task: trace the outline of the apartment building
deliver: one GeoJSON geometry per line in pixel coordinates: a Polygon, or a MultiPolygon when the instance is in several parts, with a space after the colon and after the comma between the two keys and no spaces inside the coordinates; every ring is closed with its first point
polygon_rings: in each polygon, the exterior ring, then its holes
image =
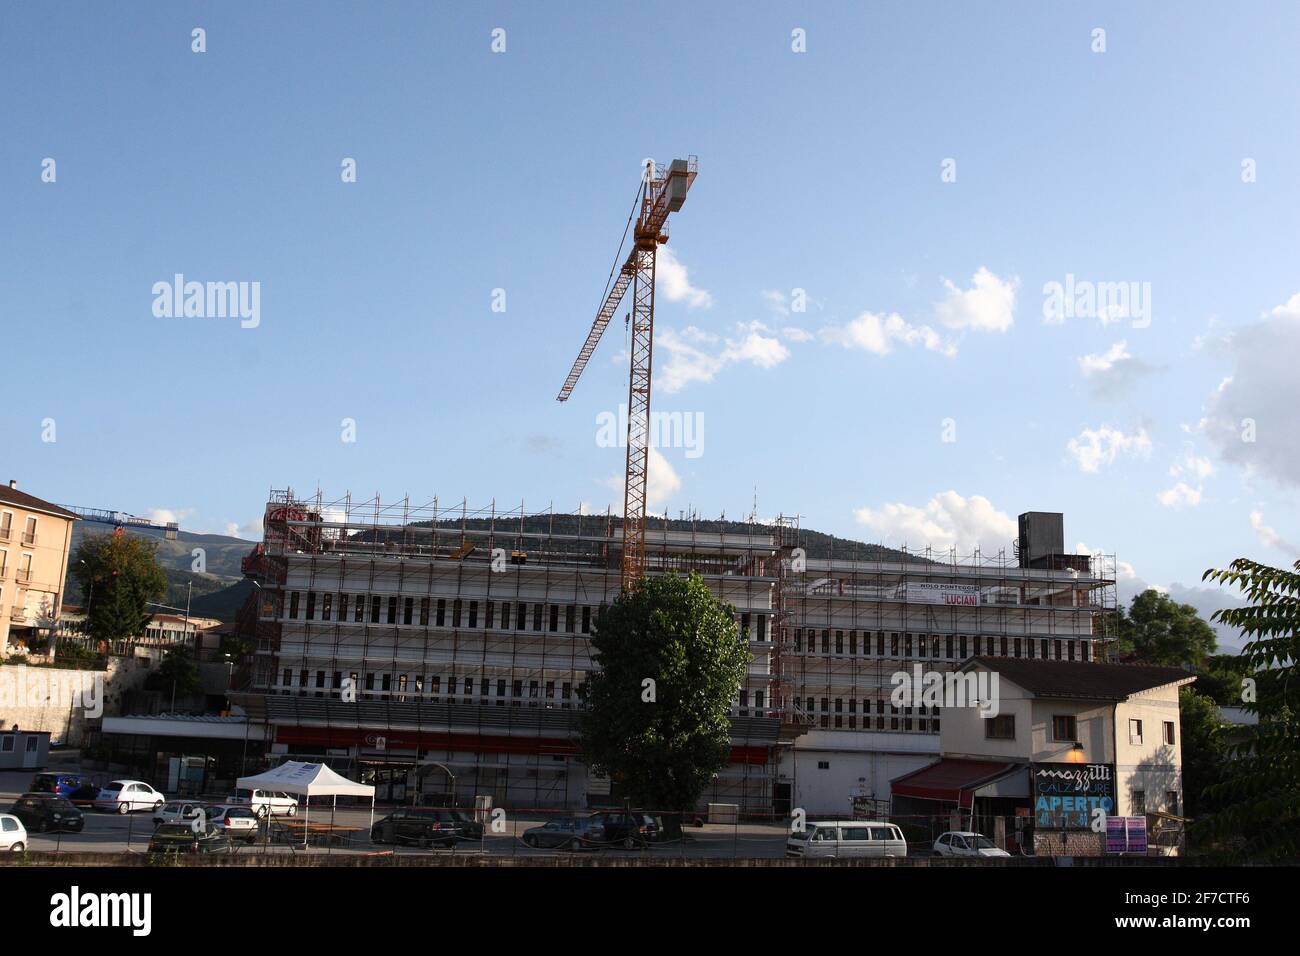
{"type": "Polygon", "coordinates": [[[777,797],[812,813],[847,813],[856,805],[887,807],[891,779],[934,762],[944,718],[942,706],[900,697],[895,691],[928,674],[945,675],[973,657],[1091,662],[1102,655],[1116,601],[1113,557],[1065,554],[1062,515],[1054,513],[1028,513],[1021,518],[1021,535],[1009,552],[938,555],[930,549],[901,560],[862,556],[862,545],[845,544],[846,555],[825,560],[808,559],[803,573],[785,573],[777,597],[784,632],[777,667],[784,708],[802,730],[782,752],[776,784],[777,797]]]}
{"type": "MultiPolygon", "coordinates": [[[[379,787],[379,799],[408,800],[414,787],[426,796],[491,795],[499,805],[579,807],[598,797],[617,798],[608,781],[592,778],[579,758],[577,712],[591,663],[590,639],[600,607],[613,601],[620,587],[620,528],[606,516],[468,512],[458,507],[301,502],[284,492],[266,507],[264,543],[245,566],[261,587],[254,671],[249,691],[232,699],[272,730],[271,752],[329,760],[379,787]]],[[[732,760],[705,798],[770,812],[779,720],[769,709],[773,537],[764,531],[749,535],[651,530],[647,534],[647,563],[652,573],[697,571],[718,597],[738,608],[738,627],[746,629],[754,658],[732,720],[732,760]]]]}
{"type": "Polygon", "coordinates": [[[8,653],[7,647],[52,630],[58,622],[65,591],[72,526],[76,515],[52,503],[18,490],[16,481],[10,480],[7,486],[0,486],[0,649],[8,653]]]}
{"type": "MultiPolygon", "coordinates": [[[[490,795],[501,805],[577,807],[618,794],[581,764],[576,740],[583,685],[591,668],[590,638],[600,608],[619,594],[620,522],[607,516],[471,512],[460,506],[301,501],[284,491],[266,506],[265,540],[245,566],[261,587],[252,683],[233,700],[269,729],[269,752],[328,760],[379,787],[381,799],[406,799],[411,789],[490,795]]],[[[701,801],[736,803],[750,813],[847,812],[853,799],[887,800],[889,779],[934,760],[942,718],[938,708],[896,706],[890,697],[893,675],[916,664],[947,670],[980,653],[1092,661],[1100,635],[1099,615],[1113,599],[1113,583],[1085,557],[1061,555],[1060,541],[1022,559],[913,555],[873,547],[808,559],[796,527],[782,521],[744,533],[648,528],[647,573],[698,571],[718,598],[732,604],[753,660],[733,705],[731,761],[701,801]]]]}

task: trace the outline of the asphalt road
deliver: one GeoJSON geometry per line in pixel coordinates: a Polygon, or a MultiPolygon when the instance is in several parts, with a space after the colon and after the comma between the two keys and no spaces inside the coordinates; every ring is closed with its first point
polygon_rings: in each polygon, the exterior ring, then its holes
{"type": "MultiPolygon", "coordinates": [[[[425,849],[371,844],[369,839],[370,809],[340,808],[333,816],[334,827],[350,829],[346,843],[328,848],[313,846],[311,852],[363,854],[385,852],[401,854],[438,855],[476,853],[538,857],[570,856],[574,851],[529,848],[519,838],[528,828],[542,825],[548,817],[535,811],[523,811],[517,816],[507,808],[498,833],[489,822],[482,841],[460,843],[453,849],[425,849]]],[[[630,851],[608,847],[585,849],[575,852],[624,856],[647,854],[655,857],[732,858],[776,858],[783,857],[786,832],[782,824],[741,823],[735,826],[712,825],[686,828],[684,841],[630,851]]],[[[154,829],[150,810],[122,815],[85,808],[85,829],[79,833],[29,833],[29,848],[34,851],[115,853],[120,852],[145,852],[154,829]]],[[[15,799],[29,787],[34,771],[0,771],[0,812],[7,812],[15,799]]],[[[301,852],[287,846],[241,846],[237,853],[264,852],[284,853],[301,852]]],[[[326,805],[311,808],[310,822],[331,822],[330,808],[326,805]]],[[[380,819],[394,808],[376,807],[375,820],[380,819]]]]}

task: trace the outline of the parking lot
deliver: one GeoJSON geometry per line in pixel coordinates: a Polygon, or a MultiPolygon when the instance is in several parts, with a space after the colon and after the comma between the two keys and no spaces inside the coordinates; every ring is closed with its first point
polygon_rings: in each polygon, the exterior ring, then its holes
{"type": "MultiPolygon", "coordinates": [[[[314,825],[320,824],[308,853],[359,854],[385,853],[426,855],[481,854],[527,857],[567,857],[573,855],[603,854],[619,857],[636,856],[708,858],[781,858],[784,854],[786,831],[783,823],[741,823],[729,825],[686,826],[681,840],[655,844],[631,851],[613,847],[584,847],[577,851],[528,847],[520,837],[531,828],[540,826],[557,815],[525,810],[516,814],[507,807],[496,825],[486,820],[482,841],[462,842],[447,850],[373,844],[369,839],[371,808],[341,807],[332,814],[328,803],[313,805],[307,818],[314,825]]],[[[29,847],[34,851],[69,853],[92,853],[145,852],[154,830],[151,811],[117,814],[85,807],[85,828],[79,833],[29,833],[29,847]]],[[[268,833],[264,828],[256,845],[237,845],[237,853],[302,853],[300,823],[304,816],[301,807],[294,819],[268,833]]],[[[7,812],[15,799],[28,790],[34,771],[0,771],[0,812],[7,812]]],[[[377,821],[397,808],[377,806],[373,817],[377,821]]],[[[583,811],[568,811],[573,815],[582,815],[583,811]]]]}

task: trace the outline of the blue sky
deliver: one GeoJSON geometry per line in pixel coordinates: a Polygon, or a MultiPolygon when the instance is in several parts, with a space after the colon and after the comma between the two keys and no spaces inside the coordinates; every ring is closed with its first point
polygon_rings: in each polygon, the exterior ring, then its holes
{"type": "Polygon", "coordinates": [[[1295,561],[1300,473],[1293,356],[1300,348],[1300,112],[1295,73],[1300,11],[1294,3],[1236,5],[717,3],[679,14],[631,3],[48,4],[0,3],[0,302],[12,388],[0,418],[0,441],[19,487],[60,502],[179,516],[184,528],[254,534],[268,487],[497,502],[566,509],[621,504],[622,451],[598,443],[598,417],[627,400],[621,311],[568,404],[553,399],[597,309],[643,159],[698,154],[701,170],[660,263],[655,407],[703,424],[697,446],[662,449],[653,479],[655,511],[742,515],[799,512],[808,527],[890,544],[1010,547],[1009,520],[1025,509],[1065,511],[1067,542],[1115,552],[1138,583],[1195,585],[1204,569],[1246,554],[1274,564],[1295,561]],[[189,280],[260,283],[260,320],[155,317],[153,286],[179,272],[189,280]],[[1045,286],[1067,279],[1149,290],[1149,309],[1044,320],[1045,286]],[[32,340],[56,348],[60,360],[33,379],[17,371],[32,340]],[[206,30],[206,53],[192,52],[193,28],[206,30]],[[343,159],[356,160],[357,182],[342,182],[343,159]],[[505,29],[505,52],[491,51],[493,29],[505,29]],[[342,420],[356,421],[356,441],[342,441],[342,420]],[[492,311],[493,289],[505,289],[506,311],[492,311]]]}

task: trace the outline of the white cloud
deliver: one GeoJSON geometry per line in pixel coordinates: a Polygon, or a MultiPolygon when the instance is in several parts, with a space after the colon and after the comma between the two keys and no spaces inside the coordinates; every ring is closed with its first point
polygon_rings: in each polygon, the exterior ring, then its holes
{"type": "Polygon", "coordinates": [[[956,345],[950,341],[945,341],[932,327],[912,325],[895,312],[887,315],[865,312],[844,326],[828,326],[821,329],[820,334],[825,341],[851,349],[858,349],[878,355],[886,355],[892,351],[895,344],[911,347],[919,344],[928,350],[939,352],[949,357],[956,355],[956,345]]]}
{"type": "Polygon", "coordinates": [[[1170,488],[1158,493],[1156,497],[1161,505],[1172,508],[1195,507],[1201,503],[1204,487],[1204,480],[1214,473],[1212,461],[1197,454],[1189,447],[1181,459],[1174,462],[1169,469],[1170,476],[1179,480],[1170,488]],[[1197,482],[1194,487],[1183,479],[1187,478],[1197,482]]]}
{"type": "Polygon", "coordinates": [[[811,341],[813,337],[812,333],[800,327],[786,326],[781,329],[781,335],[793,342],[800,343],[811,341]]]}
{"type": "MultiPolygon", "coordinates": [[[[647,509],[666,502],[681,489],[682,481],[670,463],[658,449],[652,446],[648,450],[646,491],[647,509]]],[[[607,479],[606,484],[618,493],[618,500],[614,507],[621,512],[625,495],[625,473],[620,473],[607,479]]]]}
{"type": "Polygon", "coordinates": [[[1155,370],[1152,366],[1132,356],[1125,341],[1119,341],[1105,352],[1085,355],[1078,359],[1081,372],[1089,382],[1091,391],[1094,397],[1105,399],[1118,397],[1127,392],[1136,381],[1155,370]]]}
{"type": "Polygon", "coordinates": [[[997,510],[987,498],[978,495],[964,497],[952,489],[937,495],[921,507],[892,502],[877,508],[858,508],[854,513],[857,521],[875,531],[884,543],[908,546],[912,551],[929,546],[940,549],[955,547],[967,551],[978,545],[983,551],[994,553],[1003,549],[1010,551],[1012,541],[1018,534],[1018,523],[1005,512],[997,510]]]}
{"type": "Polygon", "coordinates": [[[789,316],[790,312],[786,294],[777,290],[763,290],[761,294],[773,314],[779,317],[789,316]]]}
{"type": "Polygon", "coordinates": [[[709,308],[712,304],[712,297],[709,292],[692,285],[687,268],[677,258],[674,252],[667,246],[661,246],[657,252],[656,271],[656,293],[665,297],[671,302],[684,302],[688,308],[709,308]]]}
{"type": "Polygon", "coordinates": [[[1069,440],[1067,450],[1082,472],[1097,473],[1103,465],[1113,464],[1120,454],[1143,458],[1149,458],[1152,444],[1146,429],[1142,428],[1132,435],[1104,425],[1096,429],[1086,428],[1076,437],[1069,440]]]}
{"type": "Polygon", "coordinates": [[[792,353],[762,322],[736,324],[737,338],[722,338],[690,326],[680,333],[666,326],[657,332],[656,347],[667,354],[667,360],[656,376],[656,386],[668,393],[676,393],[694,382],[711,382],[716,375],[729,365],[747,363],[762,369],[770,369],[787,360],[792,353]],[[720,349],[708,348],[720,344],[720,349]]]}
{"type": "Polygon", "coordinates": [[[1284,553],[1293,558],[1300,557],[1300,549],[1286,540],[1274,529],[1264,523],[1264,516],[1260,510],[1251,511],[1249,518],[1251,526],[1255,531],[1260,542],[1265,546],[1284,553]]]}
{"type": "Polygon", "coordinates": [[[1300,442],[1295,441],[1295,410],[1300,407],[1300,376],[1296,369],[1296,356],[1300,355],[1300,292],[1273,309],[1259,322],[1235,330],[1226,340],[1226,350],[1234,362],[1231,376],[1224,379],[1209,399],[1207,413],[1199,425],[1222,459],[1264,475],[1284,485],[1300,486],[1300,442]]]}
{"type": "Polygon", "coordinates": [[[765,334],[769,330],[758,321],[737,326],[744,338],[734,341],[729,339],[721,357],[724,362],[748,362],[760,368],[771,368],[786,360],[791,354],[788,348],[775,337],[765,334]]]}
{"type": "Polygon", "coordinates": [[[1194,488],[1182,481],[1178,481],[1174,486],[1158,493],[1156,497],[1160,504],[1165,507],[1177,508],[1188,507],[1194,507],[1200,504],[1202,497],[1202,489],[1194,488]]]}
{"type": "Polygon", "coordinates": [[[947,279],[943,280],[948,296],[934,307],[940,323],[950,329],[1005,332],[1013,326],[1016,292],[1020,282],[1018,278],[1003,280],[983,266],[973,276],[971,289],[963,290],[947,279]]]}
{"type": "MultiPolygon", "coordinates": [[[[227,521],[222,532],[228,536],[257,541],[261,540],[263,536],[262,516],[259,516],[242,525],[234,521],[227,521]]],[[[327,515],[325,520],[344,520],[340,513],[340,517],[336,518],[327,515]]]]}

